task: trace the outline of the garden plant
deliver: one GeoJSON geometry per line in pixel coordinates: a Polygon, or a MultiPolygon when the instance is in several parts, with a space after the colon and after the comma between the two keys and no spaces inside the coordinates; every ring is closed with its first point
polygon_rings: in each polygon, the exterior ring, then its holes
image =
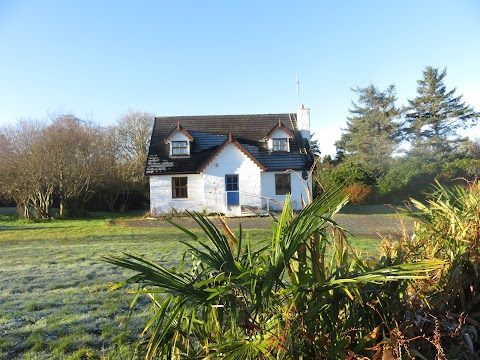
{"type": "Polygon", "coordinates": [[[276,359],[399,358],[406,357],[431,358],[443,352],[442,344],[434,338],[436,333],[421,335],[415,333],[418,329],[415,315],[428,304],[428,293],[420,294],[419,286],[427,283],[444,268],[448,260],[434,256],[430,258],[408,254],[407,247],[414,248],[413,242],[399,241],[379,260],[368,262],[357,255],[346,241],[346,231],[336,224],[333,217],[348,201],[341,189],[323,194],[297,214],[293,212],[287,200],[279,218],[273,221],[273,230],[270,244],[260,248],[254,246],[255,242],[243,234],[241,226],[235,234],[223,221],[222,229],[218,229],[209,219],[197,213],[190,213],[210,241],[204,241],[189,230],[177,225],[190,239],[186,261],[191,255],[192,265],[179,268],[166,268],[142,256],[126,251],[122,256],[107,256],[105,261],[134,271],[134,275],[112,286],[117,289],[128,285],[134,296],[132,310],[137,300],[144,296],[150,298],[152,306],[151,320],[145,326],[144,335],[148,338],[147,358],[182,359],[254,359],[261,358],[276,359]]]}

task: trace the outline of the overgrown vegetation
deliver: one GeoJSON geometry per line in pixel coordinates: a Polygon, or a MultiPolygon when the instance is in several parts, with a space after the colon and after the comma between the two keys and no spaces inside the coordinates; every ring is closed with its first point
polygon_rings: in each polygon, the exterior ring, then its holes
{"type": "Polygon", "coordinates": [[[478,336],[480,318],[475,310],[479,302],[478,245],[480,230],[480,192],[475,182],[466,186],[446,187],[439,184],[426,203],[414,202],[418,211],[410,214],[417,220],[414,237],[405,232],[399,241],[385,240],[381,260],[370,261],[360,258],[346,241],[345,233],[331,218],[347,202],[342,192],[326,193],[295,216],[287,204],[274,227],[271,244],[262,249],[252,250],[250,239],[244,237],[241,229],[235,234],[224,223],[222,232],[207,219],[196,213],[191,215],[212,242],[199,241],[198,235],[178,225],[197,245],[188,245],[194,266],[188,269],[167,268],[131,252],[126,252],[121,256],[108,256],[106,260],[118,266],[134,270],[136,274],[115,285],[114,289],[133,284],[141,286],[134,291],[136,301],[147,296],[151,301],[154,312],[143,333],[148,335],[147,358],[302,359],[372,358],[469,359],[478,358],[480,347],[478,336]]]}
{"type": "Polygon", "coordinates": [[[395,88],[392,84],[382,91],[373,85],[362,88],[353,89],[358,95],[358,102],[352,102],[346,128],[342,131],[341,139],[336,142],[337,153],[335,157],[326,156],[316,169],[317,191],[343,185],[348,186],[363,186],[372,190],[370,196],[362,198],[361,203],[382,203],[386,202],[399,204],[411,197],[422,199],[435,179],[445,182],[452,182],[459,177],[472,181],[480,176],[480,146],[476,139],[468,139],[462,134],[477,123],[480,114],[462,100],[462,96],[455,96],[456,89],[448,91],[444,83],[446,69],[440,70],[427,65],[423,73],[422,79],[418,80],[417,96],[409,101],[407,106],[397,106],[395,88]]]}

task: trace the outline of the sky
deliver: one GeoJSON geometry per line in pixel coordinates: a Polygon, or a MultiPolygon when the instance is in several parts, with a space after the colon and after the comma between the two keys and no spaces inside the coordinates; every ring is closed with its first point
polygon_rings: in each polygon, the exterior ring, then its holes
{"type": "MultiPolygon", "coordinates": [[[[358,99],[352,88],[374,85],[382,90],[392,83],[396,85],[399,106],[416,96],[417,82],[426,66],[448,69],[445,84],[448,90],[456,88],[456,95],[462,95],[465,102],[480,112],[480,0],[412,0],[392,1],[378,0],[284,1],[280,0],[202,1],[45,0],[0,0],[0,126],[13,124],[20,119],[44,119],[53,114],[70,113],[103,126],[113,125],[127,110],[145,111],[157,116],[281,113],[296,112],[300,103],[311,110],[311,127],[324,155],[335,153],[334,142],[339,139],[353,101],[358,99]]],[[[468,133],[472,137],[480,136],[480,128],[468,133]]]]}

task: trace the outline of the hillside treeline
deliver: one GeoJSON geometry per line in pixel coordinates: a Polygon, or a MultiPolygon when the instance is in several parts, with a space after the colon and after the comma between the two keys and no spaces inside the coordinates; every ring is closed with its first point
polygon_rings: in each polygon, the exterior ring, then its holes
{"type": "Polygon", "coordinates": [[[19,120],[15,125],[7,126],[0,130],[0,201],[17,206],[20,218],[52,218],[52,208],[59,208],[59,216],[80,216],[89,210],[123,211],[129,208],[145,208],[145,204],[148,200],[148,185],[144,176],[144,167],[154,116],[143,112],[129,111],[120,117],[114,126],[101,127],[88,121],[81,120],[71,114],[52,115],[48,120],[19,120]]]}
{"type": "Polygon", "coordinates": [[[462,100],[462,95],[456,95],[456,89],[448,90],[444,82],[447,71],[427,66],[418,82],[416,98],[409,99],[407,105],[398,106],[395,85],[391,85],[382,90],[373,85],[352,89],[359,98],[352,103],[341,137],[335,144],[337,151],[334,157],[326,156],[318,164],[315,176],[317,194],[329,188],[345,185],[352,203],[381,202],[399,203],[412,197],[421,198],[429,190],[436,179],[444,183],[451,183],[460,178],[469,180],[478,179],[480,172],[480,143],[467,137],[471,128],[476,125],[480,114],[462,100]]]}

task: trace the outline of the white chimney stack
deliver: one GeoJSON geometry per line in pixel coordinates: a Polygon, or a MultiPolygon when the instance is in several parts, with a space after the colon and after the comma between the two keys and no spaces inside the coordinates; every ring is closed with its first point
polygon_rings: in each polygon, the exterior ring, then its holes
{"type": "Polygon", "coordinates": [[[310,110],[309,108],[305,108],[303,104],[302,103],[299,109],[298,108],[297,117],[297,126],[299,131],[303,138],[307,139],[310,143],[311,138],[310,127],[310,110]]]}

